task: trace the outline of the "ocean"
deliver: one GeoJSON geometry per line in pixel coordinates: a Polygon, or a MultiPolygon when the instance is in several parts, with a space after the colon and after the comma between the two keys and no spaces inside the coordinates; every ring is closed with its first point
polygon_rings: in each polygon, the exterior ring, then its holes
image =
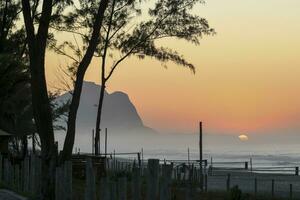
{"type": "MultiPolygon", "coordinates": [[[[208,164],[213,160],[214,167],[244,167],[244,163],[249,162],[249,168],[252,160],[252,168],[275,167],[273,168],[279,167],[292,168],[300,166],[300,145],[294,142],[290,143],[283,143],[270,141],[266,142],[261,141],[259,142],[251,140],[244,142],[240,141],[237,136],[227,135],[205,135],[203,138],[203,158],[208,160],[208,164]]],[[[199,160],[199,153],[198,134],[149,134],[151,135],[126,133],[122,134],[116,134],[110,133],[108,136],[108,140],[107,153],[131,153],[143,151],[143,159],[153,158],[171,160],[188,160],[188,148],[190,160],[199,160]]],[[[74,153],[92,153],[92,139],[91,134],[83,133],[85,134],[77,134],[74,147],[74,153]]],[[[58,140],[60,150],[62,147],[64,135],[61,133],[56,135],[56,139],[58,140]]],[[[127,155],[122,155],[121,157],[136,159],[138,154],[129,154],[127,155]]],[[[101,152],[104,153],[104,139],[101,135],[101,152]]]]}

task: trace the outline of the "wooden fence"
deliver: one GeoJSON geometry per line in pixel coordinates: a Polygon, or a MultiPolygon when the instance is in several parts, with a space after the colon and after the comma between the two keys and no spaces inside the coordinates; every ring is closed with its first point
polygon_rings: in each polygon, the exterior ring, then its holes
{"type": "MultiPolygon", "coordinates": [[[[103,169],[95,157],[88,156],[73,161],[65,162],[63,165],[56,168],[56,179],[55,196],[56,200],[69,200],[73,199],[98,200],[123,200],[130,199],[137,200],[141,199],[152,200],[156,199],[167,200],[174,198],[174,188],[179,189],[184,195],[187,200],[192,199],[196,191],[200,191],[200,183],[203,182],[203,192],[208,191],[227,191],[237,184],[241,188],[243,192],[253,193],[254,195],[265,194],[272,196],[283,196],[291,199],[300,197],[300,181],[299,176],[289,175],[277,175],[253,173],[246,169],[240,170],[235,170],[227,168],[206,168],[206,164],[204,163],[202,174],[198,162],[183,163],[172,161],[154,159],[150,159],[146,161],[138,162],[125,160],[111,159],[104,160],[105,169],[105,173],[100,172],[103,169]],[[82,180],[84,197],[79,197],[74,189],[74,181],[78,179],[82,180]],[[210,170],[214,170],[212,174],[210,170]]],[[[25,193],[38,198],[40,194],[41,162],[39,156],[35,155],[27,156],[22,162],[16,162],[0,155],[0,181],[10,188],[20,192],[25,193]]]]}

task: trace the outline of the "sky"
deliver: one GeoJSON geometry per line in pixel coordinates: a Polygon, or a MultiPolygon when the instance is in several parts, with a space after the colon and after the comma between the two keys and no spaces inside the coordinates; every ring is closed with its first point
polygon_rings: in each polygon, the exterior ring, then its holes
{"type": "MultiPolygon", "coordinates": [[[[300,0],[225,0],[207,0],[205,5],[200,5],[193,11],[208,20],[210,24],[217,31],[216,35],[202,38],[200,46],[195,46],[184,41],[170,40],[160,41],[160,45],[166,46],[177,50],[196,66],[196,74],[183,67],[168,62],[166,68],[159,62],[152,59],[139,60],[133,57],[124,62],[116,72],[108,83],[107,88],[109,92],[122,91],[128,94],[146,125],[162,132],[193,132],[198,130],[198,121],[203,121],[205,129],[210,132],[229,134],[258,134],[279,133],[283,134],[287,131],[294,133],[300,132],[299,122],[300,118],[300,60],[299,56],[300,48],[300,0]]],[[[57,67],[67,60],[49,52],[46,59],[47,79],[50,87],[57,83],[57,67]]],[[[86,73],[85,80],[99,83],[100,77],[99,61],[94,60],[86,73]]]]}

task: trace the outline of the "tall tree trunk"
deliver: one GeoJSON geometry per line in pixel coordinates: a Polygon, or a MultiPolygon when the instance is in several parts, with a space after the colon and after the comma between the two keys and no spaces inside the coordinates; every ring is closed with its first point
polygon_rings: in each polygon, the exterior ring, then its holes
{"type": "Polygon", "coordinates": [[[98,105],[97,115],[95,137],[95,153],[96,155],[100,154],[100,128],[102,112],[103,103],[105,91],[106,86],[105,84],[107,83],[103,82],[102,83],[100,91],[100,95],[98,105]]]}
{"type": "Polygon", "coordinates": [[[45,75],[45,56],[48,33],[52,10],[52,0],[43,1],[41,15],[37,33],[35,33],[29,0],[22,0],[23,16],[25,24],[27,36],[27,41],[29,49],[29,53],[31,80],[32,101],[33,111],[37,132],[40,135],[41,145],[42,174],[41,179],[41,199],[46,200],[53,200],[55,196],[55,155],[54,134],[52,120],[52,116],[45,75]]]}
{"type": "Polygon", "coordinates": [[[33,69],[31,70],[32,78],[31,86],[32,90],[32,99],[33,103],[34,117],[38,133],[40,137],[41,143],[41,149],[42,171],[42,177],[41,183],[42,195],[42,199],[54,199],[55,169],[55,157],[54,134],[52,120],[52,114],[49,100],[47,92],[47,89],[45,77],[41,74],[44,74],[43,70],[40,70],[40,66],[44,64],[44,59],[40,59],[36,62],[34,61],[32,62],[37,63],[33,69]]]}
{"type": "Polygon", "coordinates": [[[104,50],[102,58],[101,73],[101,84],[100,95],[98,104],[97,117],[96,121],[95,142],[95,153],[96,155],[100,154],[100,134],[101,128],[100,126],[102,114],[102,110],[104,98],[105,90],[106,86],[106,82],[107,80],[105,76],[106,58],[109,44],[109,40],[111,29],[114,12],[116,0],[113,0],[112,3],[112,8],[109,20],[109,24],[108,29],[106,35],[105,41],[104,50]]]}
{"type": "Polygon", "coordinates": [[[109,0],[101,0],[97,14],[95,18],[92,35],[88,47],[84,56],[78,67],[78,71],[77,71],[73,94],[69,112],[68,119],[67,128],[67,132],[62,153],[60,156],[60,161],[61,163],[67,160],[71,160],[72,152],[74,144],[76,128],[76,121],[79,104],[82,91],[82,87],[85,73],[93,57],[95,51],[99,43],[100,34],[100,30],[102,25],[102,22],[104,17],[104,13],[108,5],[109,0]]]}

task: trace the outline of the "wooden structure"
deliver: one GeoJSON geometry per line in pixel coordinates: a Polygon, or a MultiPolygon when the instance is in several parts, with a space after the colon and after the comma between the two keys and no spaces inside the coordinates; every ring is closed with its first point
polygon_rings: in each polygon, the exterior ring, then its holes
{"type": "Polygon", "coordinates": [[[8,153],[8,143],[9,139],[13,136],[12,135],[0,129],[0,153],[4,154],[8,153]]]}
{"type": "Polygon", "coordinates": [[[106,162],[106,158],[102,156],[87,155],[81,154],[83,155],[72,155],[72,156],[73,176],[79,179],[85,179],[86,172],[85,171],[86,160],[90,158],[93,163],[93,166],[96,172],[97,172],[96,175],[98,178],[97,180],[106,175],[106,168],[105,164],[106,162]]]}

